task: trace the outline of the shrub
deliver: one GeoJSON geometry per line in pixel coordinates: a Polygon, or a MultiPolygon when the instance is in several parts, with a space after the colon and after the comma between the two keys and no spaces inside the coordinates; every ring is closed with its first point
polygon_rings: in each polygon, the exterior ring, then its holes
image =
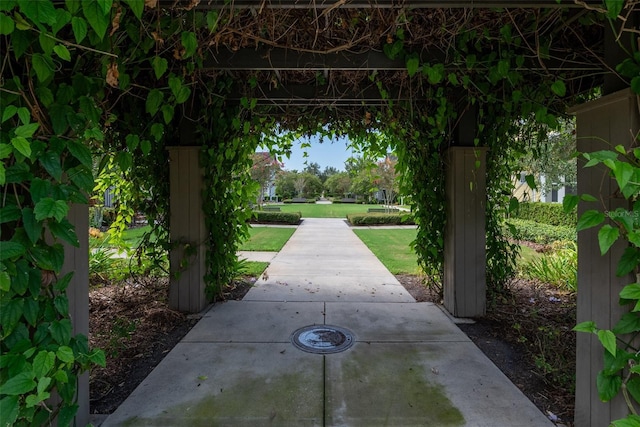
{"type": "Polygon", "coordinates": [[[360,214],[350,214],[346,216],[351,225],[414,225],[415,221],[413,215],[407,214],[396,214],[374,213],[364,213],[360,214]]]}
{"type": "Polygon", "coordinates": [[[569,213],[565,213],[562,204],[534,202],[519,203],[519,207],[515,214],[512,215],[512,218],[517,219],[534,221],[540,223],[556,226],[576,227],[577,221],[577,211],[575,209],[569,213]]]}
{"type": "Polygon", "coordinates": [[[258,211],[254,211],[254,218],[251,222],[262,223],[268,223],[291,224],[295,225],[300,223],[301,218],[301,212],[295,212],[292,213],[288,212],[280,212],[258,211]]]}
{"type": "Polygon", "coordinates": [[[506,236],[515,240],[524,240],[542,244],[548,244],[557,241],[576,241],[576,227],[555,226],[544,224],[529,220],[515,219],[511,219],[505,226],[506,236]]]}
{"type": "Polygon", "coordinates": [[[340,199],[334,198],[333,200],[332,198],[332,203],[335,204],[341,204],[342,202],[342,200],[340,199]]]}
{"type": "Polygon", "coordinates": [[[316,203],[316,199],[314,198],[310,198],[312,199],[307,199],[306,202],[308,204],[314,204],[316,203]]]}
{"type": "Polygon", "coordinates": [[[285,204],[289,204],[293,203],[293,200],[291,199],[284,199],[283,202],[285,204]]]}
{"type": "Polygon", "coordinates": [[[542,282],[551,284],[565,290],[573,291],[577,291],[577,245],[572,241],[568,246],[562,242],[558,242],[553,245],[551,252],[543,256],[524,265],[522,274],[526,277],[539,280],[542,282]]]}

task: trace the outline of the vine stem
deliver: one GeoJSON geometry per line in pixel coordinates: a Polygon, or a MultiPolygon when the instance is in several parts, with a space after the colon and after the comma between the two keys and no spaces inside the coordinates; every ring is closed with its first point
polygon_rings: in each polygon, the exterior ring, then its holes
{"type": "Polygon", "coordinates": [[[39,30],[35,31],[42,34],[46,37],[50,38],[64,45],[96,53],[111,57],[118,58],[118,55],[112,53],[99,50],[85,46],[59,39],[46,32],[44,33],[39,30]]]}

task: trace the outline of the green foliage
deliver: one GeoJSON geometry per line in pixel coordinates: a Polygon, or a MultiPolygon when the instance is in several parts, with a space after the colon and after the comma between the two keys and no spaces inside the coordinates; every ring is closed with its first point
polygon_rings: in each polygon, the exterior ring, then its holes
{"type": "Polygon", "coordinates": [[[417,229],[354,229],[355,234],[360,238],[392,274],[421,274],[417,261],[417,257],[413,249],[411,244],[417,233],[417,229]]]}
{"type": "Polygon", "coordinates": [[[569,213],[566,214],[562,204],[536,202],[519,203],[518,209],[512,212],[511,218],[533,221],[554,226],[575,227],[577,223],[577,213],[576,209],[572,209],[569,213]]]}
{"type": "Polygon", "coordinates": [[[574,292],[577,290],[577,247],[575,243],[565,244],[558,242],[552,246],[551,252],[543,254],[541,257],[533,260],[523,266],[523,275],[529,278],[536,279],[542,282],[551,284],[561,289],[574,292]]]}
{"type": "Polygon", "coordinates": [[[239,248],[240,250],[249,251],[280,251],[296,230],[294,227],[287,228],[279,227],[251,227],[249,239],[242,243],[239,248]]]}
{"type": "Polygon", "coordinates": [[[347,218],[350,224],[355,226],[364,225],[416,225],[412,214],[406,213],[391,214],[379,213],[369,213],[367,214],[348,214],[347,218]]]}
{"type": "Polygon", "coordinates": [[[274,212],[258,211],[254,211],[254,217],[252,221],[259,223],[267,223],[288,224],[295,225],[299,224],[302,215],[298,212],[274,212]]]}
{"type": "Polygon", "coordinates": [[[576,241],[576,227],[555,226],[524,219],[510,219],[504,226],[506,236],[514,240],[522,240],[542,244],[549,244],[558,241],[576,241]]]}

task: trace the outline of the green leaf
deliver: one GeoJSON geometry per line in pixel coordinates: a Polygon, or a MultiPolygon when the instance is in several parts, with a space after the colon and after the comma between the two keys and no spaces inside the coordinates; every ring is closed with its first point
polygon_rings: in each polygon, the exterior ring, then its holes
{"type": "Polygon", "coordinates": [[[20,11],[28,18],[36,24],[43,23],[51,25],[55,24],[56,20],[56,14],[55,9],[51,0],[39,0],[37,1],[23,1],[19,2],[20,11]]]}
{"type": "Polygon", "coordinates": [[[145,1],[143,0],[124,0],[125,3],[129,5],[135,16],[139,19],[141,19],[144,8],[144,5],[145,1]]]}
{"type": "Polygon", "coordinates": [[[150,141],[145,139],[146,140],[142,140],[141,143],[140,147],[142,152],[145,156],[149,154],[151,150],[152,146],[150,141]]]}
{"type": "Polygon", "coordinates": [[[7,205],[7,206],[0,208],[0,224],[15,221],[22,217],[21,211],[19,207],[15,205],[7,205]]]}
{"type": "Polygon", "coordinates": [[[591,195],[587,194],[584,194],[580,196],[580,198],[582,201],[591,202],[597,202],[598,200],[597,198],[591,195]]]}
{"type": "Polygon", "coordinates": [[[3,110],[1,123],[3,123],[15,115],[18,109],[15,105],[9,105],[3,110]]]}
{"type": "Polygon", "coordinates": [[[70,425],[74,419],[79,408],[78,404],[75,404],[62,407],[58,415],[58,426],[64,426],[70,425]]]}
{"type": "Polygon", "coordinates": [[[13,149],[11,145],[7,144],[0,143],[0,159],[4,159],[9,157],[13,152],[13,149]]]}
{"type": "Polygon", "coordinates": [[[191,89],[185,86],[182,86],[180,90],[176,96],[176,103],[180,104],[186,102],[189,98],[191,93],[191,89]]]}
{"type": "Polygon", "coordinates": [[[75,357],[73,351],[70,347],[66,346],[61,346],[57,349],[56,354],[57,358],[62,362],[71,364],[75,361],[75,357]]]}
{"type": "Polygon", "coordinates": [[[217,11],[209,11],[206,16],[206,18],[207,26],[210,32],[211,33],[215,31],[217,27],[218,23],[219,12],[217,11]]]}
{"type": "Polygon", "coordinates": [[[598,374],[596,383],[600,399],[604,402],[607,402],[617,395],[619,391],[622,384],[622,378],[618,375],[606,375],[603,370],[598,374]]]}
{"type": "Polygon", "coordinates": [[[36,221],[41,221],[49,218],[53,218],[60,222],[65,218],[68,212],[69,208],[68,204],[63,200],[55,200],[52,198],[48,197],[40,200],[36,205],[34,211],[36,221]]]}
{"type": "Polygon", "coordinates": [[[20,126],[15,129],[15,133],[17,137],[18,136],[25,138],[31,138],[37,129],[38,129],[39,125],[38,123],[28,123],[30,124],[22,125],[20,126]]]}
{"type": "Polygon", "coordinates": [[[640,331],[640,316],[636,313],[625,313],[618,322],[612,330],[615,334],[620,335],[626,334],[638,331],[640,331]]]}
{"type": "Polygon", "coordinates": [[[607,16],[612,19],[616,19],[622,10],[624,5],[624,0],[604,0],[605,5],[607,9],[607,16]]]}
{"type": "Polygon", "coordinates": [[[116,162],[119,166],[121,171],[125,172],[132,168],[133,162],[133,158],[130,152],[122,151],[116,154],[115,160],[116,162]]]}
{"type": "Polygon", "coordinates": [[[82,42],[86,36],[88,31],[88,27],[87,23],[84,18],[78,17],[73,17],[71,21],[73,33],[74,33],[75,40],[78,44],[82,42]]]}
{"type": "Polygon", "coordinates": [[[407,70],[410,77],[413,77],[417,72],[419,68],[420,64],[419,58],[416,56],[412,56],[407,59],[406,64],[407,70]]]}
{"type": "Polygon", "coordinates": [[[42,350],[35,357],[32,364],[33,368],[33,372],[36,378],[41,378],[46,376],[54,366],[56,358],[55,353],[50,351],[46,351],[42,350]]]}
{"type": "Polygon", "coordinates": [[[65,219],[61,222],[49,222],[48,227],[54,238],[59,239],[70,244],[75,247],[79,247],[79,242],[74,228],[68,220],[65,219]]]}
{"type": "Polygon", "coordinates": [[[48,151],[40,156],[40,162],[42,165],[52,177],[58,181],[62,181],[62,175],[63,171],[61,163],[61,160],[59,155],[52,151],[48,151]]]}
{"type": "Polygon", "coordinates": [[[156,79],[160,79],[160,78],[166,71],[168,67],[168,63],[166,59],[158,56],[155,56],[153,60],[152,61],[152,67],[153,67],[156,78],[156,79]]]}
{"type": "Polygon", "coordinates": [[[532,175],[530,174],[525,176],[525,180],[528,186],[533,190],[535,190],[537,187],[535,180],[535,177],[532,175]]]}
{"type": "Polygon", "coordinates": [[[15,26],[13,19],[3,13],[0,13],[0,35],[9,35],[14,32],[15,26]]]}
{"type": "Polygon", "coordinates": [[[640,284],[638,283],[632,283],[634,284],[627,285],[621,290],[619,294],[621,299],[636,300],[640,300],[640,284]]]}
{"type": "Polygon", "coordinates": [[[584,212],[582,216],[579,219],[577,225],[576,230],[579,231],[594,227],[598,225],[603,222],[605,218],[604,214],[595,210],[589,210],[584,212]]]}
{"type": "Polygon", "coordinates": [[[32,372],[22,372],[8,379],[4,384],[0,385],[0,394],[5,394],[11,396],[16,396],[25,394],[35,389],[36,387],[36,382],[33,380],[34,376],[32,372]]]}
{"type": "Polygon", "coordinates": [[[2,271],[1,273],[0,271],[0,291],[7,292],[10,290],[11,284],[11,278],[7,272],[6,271],[2,271]]]}
{"type": "Polygon", "coordinates": [[[66,61],[70,61],[71,59],[71,55],[69,51],[64,45],[59,44],[55,46],[54,45],[53,51],[62,59],[66,61]]]}
{"type": "MultiPolygon", "coordinates": [[[[640,416],[632,414],[625,417],[627,418],[612,421],[611,424],[614,427],[640,427],[640,416]]],[[[636,400],[638,399],[637,397],[636,400]]]]}
{"type": "Polygon", "coordinates": [[[598,330],[597,329],[595,322],[591,321],[587,321],[580,323],[573,328],[573,331],[579,332],[594,333],[598,330]]]}
{"type": "Polygon", "coordinates": [[[29,141],[25,137],[17,136],[11,139],[11,144],[15,149],[18,152],[27,158],[30,158],[31,154],[31,146],[29,141]]]}
{"type": "Polygon", "coordinates": [[[569,213],[573,211],[576,207],[577,206],[579,201],[579,197],[576,195],[565,195],[564,199],[563,200],[563,209],[565,213],[569,213]]]}
{"type": "Polygon", "coordinates": [[[0,425],[5,426],[12,426],[17,419],[20,409],[19,400],[19,396],[6,396],[0,400],[0,425]]]}
{"type": "Polygon", "coordinates": [[[89,0],[83,3],[83,13],[90,26],[94,29],[100,40],[104,38],[108,26],[110,21],[110,15],[104,11],[101,3],[96,0],[89,0]]]}
{"type": "Polygon", "coordinates": [[[85,166],[89,168],[93,168],[92,154],[88,147],[81,143],[76,140],[72,140],[67,143],[67,147],[71,154],[85,166]]]}
{"type": "Polygon", "coordinates": [[[185,54],[184,52],[183,59],[189,58],[194,55],[198,47],[197,40],[195,33],[188,31],[184,31],[186,32],[182,32],[181,37],[182,44],[185,49],[185,54]]]}
{"type": "Polygon", "coordinates": [[[551,85],[551,89],[553,93],[559,97],[564,97],[566,94],[566,88],[565,83],[561,80],[557,80],[551,85]]]}
{"type": "Polygon", "coordinates": [[[151,127],[150,134],[155,137],[156,142],[159,142],[162,138],[164,134],[164,126],[160,123],[154,123],[151,127]]]}
{"type": "Polygon", "coordinates": [[[625,162],[616,162],[613,171],[615,177],[617,182],[620,189],[624,189],[634,174],[634,168],[629,164],[625,162]]]}
{"type": "Polygon", "coordinates": [[[19,243],[10,241],[0,241],[0,261],[13,258],[20,256],[24,254],[26,250],[24,246],[19,243]]]}
{"type": "Polygon", "coordinates": [[[618,264],[616,271],[616,275],[619,277],[623,276],[632,272],[636,266],[640,263],[640,252],[636,248],[632,247],[627,247],[624,252],[618,264]]]}
{"type": "Polygon", "coordinates": [[[606,223],[598,232],[598,239],[601,255],[603,255],[606,253],[619,237],[619,229],[613,227],[606,223]]]}
{"type": "Polygon", "coordinates": [[[72,326],[69,319],[63,319],[61,320],[52,322],[49,329],[52,337],[57,343],[62,345],[66,345],[70,342],[72,330],[72,326]]]}
{"type": "Polygon", "coordinates": [[[147,112],[152,115],[152,116],[156,114],[161,105],[163,101],[164,95],[161,91],[157,89],[153,89],[148,94],[145,106],[147,112]]]}
{"type": "Polygon", "coordinates": [[[166,124],[170,124],[174,116],[174,108],[173,106],[168,104],[164,104],[161,109],[163,116],[164,121],[166,124]]]}
{"type": "Polygon", "coordinates": [[[31,326],[35,326],[38,318],[38,314],[40,309],[40,304],[39,306],[38,300],[31,298],[26,298],[23,308],[23,316],[31,326]]]}
{"type": "Polygon", "coordinates": [[[49,55],[45,55],[38,53],[32,54],[32,65],[37,77],[40,82],[44,82],[54,75],[55,66],[50,56],[49,55]]]}
{"type": "Polygon", "coordinates": [[[39,239],[42,233],[43,228],[42,223],[36,220],[34,213],[32,208],[25,207],[22,211],[23,227],[31,243],[35,244],[39,239]]]}
{"type": "Polygon", "coordinates": [[[599,340],[603,346],[608,352],[614,356],[616,355],[616,349],[617,351],[616,343],[616,339],[615,335],[611,330],[598,330],[597,335],[599,340]]]}
{"type": "Polygon", "coordinates": [[[57,295],[54,299],[54,305],[58,313],[63,316],[67,316],[69,313],[69,302],[68,297],[64,294],[60,294],[62,295],[57,295]]]}

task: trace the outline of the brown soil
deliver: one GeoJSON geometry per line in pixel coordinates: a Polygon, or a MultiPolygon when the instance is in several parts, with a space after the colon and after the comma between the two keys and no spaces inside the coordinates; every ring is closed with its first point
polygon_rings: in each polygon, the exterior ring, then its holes
{"type": "MultiPolygon", "coordinates": [[[[546,414],[557,417],[564,425],[571,426],[573,418],[573,380],[575,369],[575,334],[570,331],[575,322],[576,295],[561,292],[547,285],[518,279],[512,282],[508,290],[489,311],[485,318],[476,319],[476,323],[458,325],[481,350],[546,414]]],[[[120,284],[98,286],[90,292],[90,343],[92,347],[104,349],[107,356],[107,367],[94,369],[91,374],[91,413],[105,414],[113,412],[197,321],[197,316],[186,316],[167,308],[167,278],[145,278],[120,284]]],[[[412,296],[419,302],[429,301],[439,303],[438,293],[426,287],[419,276],[399,275],[398,279],[412,296]]],[[[251,277],[236,282],[226,295],[224,299],[241,299],[253,284],[251,277]]]]}

